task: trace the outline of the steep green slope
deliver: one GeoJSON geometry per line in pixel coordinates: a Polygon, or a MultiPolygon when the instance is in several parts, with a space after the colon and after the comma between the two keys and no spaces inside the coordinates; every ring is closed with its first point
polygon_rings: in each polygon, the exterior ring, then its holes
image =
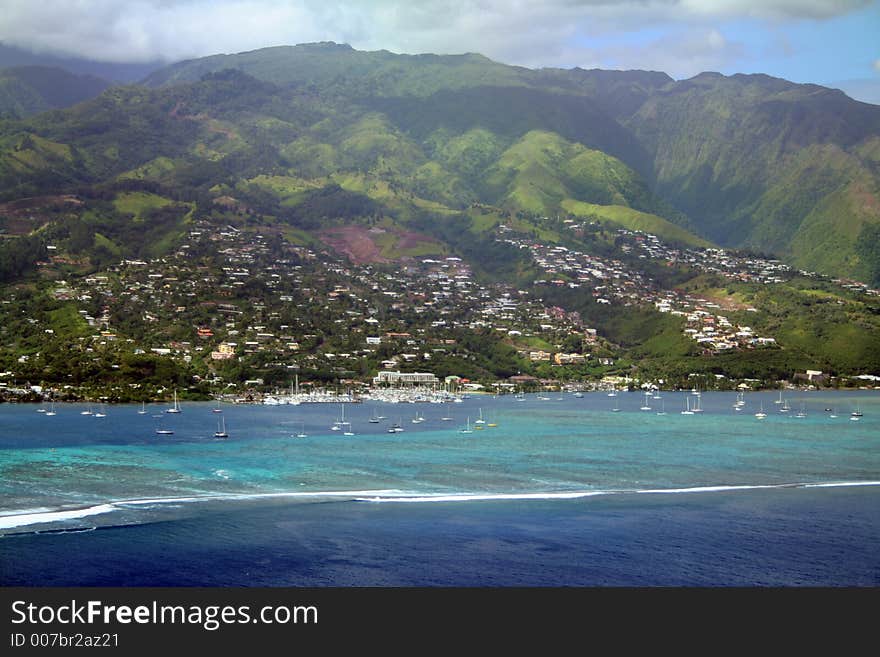
{"type": "Polygon", "coordinates": [[[700,233],[727,246],[745,245],[781,254],[800,264],[843,275],[864,275],[867,265],[856,256],[856,237],[862,225],[876,217],[878,169],[862,153],[872,150],[869,145],[880,133],[880,107],[853,101],[840,92],[813,85],[799,85],[762,75],[736,75],[729,77],[705,73],[692,79],[671,84],[646,101],[626,123],[653,154],[657,192],[690,217],[700,233]],[[835,237],[817,241],[817,235],[834,230],[835,237]],[[858,180],[857,191],[842,191],[858,180]],[[861,200],[855,203],[844,200],[854,194],[861,200]]]}

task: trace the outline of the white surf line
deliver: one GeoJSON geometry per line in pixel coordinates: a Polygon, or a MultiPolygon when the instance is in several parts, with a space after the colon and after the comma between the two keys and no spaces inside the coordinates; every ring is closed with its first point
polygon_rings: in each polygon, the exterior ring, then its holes
{"type": "Polygon", "coordinates": [[[35,524],[39,524],[86,517],[111,512],[116,508],[111,504],[101,504],[95,506],[77,509],[28,513],[0,516],[0,529],[6,529],[35,524]]]}
{"type": "Polygon", "coordinates": [[[401,494],[405,492],[398,489],[382,489],[380,490],[369,490],[306,492],[261,493],[253,494],[224,494],[197,496],[153,498],[134,500],[117,500],[92,506],[73,509],[29,509],[23,512],[14,512],[0,516],[0,529],[9,529],[29,525],[50,523],[93,516],[131,507],[205,501],[238,500],[273,498],[355,498],[366,495],[389,494],[401,494]]]}
{"type": "Polygon", "coordinates": [[[454,494],[417,494],[404,496],[386,497],[369,497],[359,498],[355,501],[362,501],[383,503],[388,502],[448,502],[496,500],[574,499],[594,496],[611,494],[618,491],[574,491],[572,492],[544,493],[513,493],[479,494],[468,493],[454,494]]]}

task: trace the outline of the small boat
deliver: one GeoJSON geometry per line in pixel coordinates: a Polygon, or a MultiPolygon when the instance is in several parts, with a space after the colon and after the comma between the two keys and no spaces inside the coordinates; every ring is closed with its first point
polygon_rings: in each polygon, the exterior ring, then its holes
{"type": "Polygon", "coordinates": [[[305,422],[301,423],[301,428],[300,432],[296,434],[297,439],[298,438],[304,438],[308,436],[305,432],[304,427],[304,423],[305,422]]]}
{"type": "Polygon", "coordinates": [[[223,411],[221,408],[217,407],[216,407],[212,409],[212,413],[222,413],[223,411]]]}
{"type": "Polygon", "coordinates": [[[90,404],[87,409],[80,412],[80,414],[86,416],[90,416],[94,414],[91,408],[90,404]]]}
{"type": "Polygon", "coordinates": [[[480,407],[479,412],[479,418],[475,421],[474,425],[483,425],[486,423],[482,415],[482,410],[480,407]]]}
{"type": "Polygon", "coordinates": [[[174,434],[174,431],[169,429],[157,429],[156,428],[155,433],[161,435],[170,435],[174,434]]]}
{"type": "Polygon", "coordinates": [[[55,410],[54,400],[51,404],[51,405],[49,410],[45,411],[45,415],[48,416],[53,416],[57,415],[57,414],[55,410]]]}
{"type": "Polygon", "coordinates": [[[393,424],[388,428],[387,432],[390,433],[396,433],[403,432],[403,428],[399,422],[393,424]]]}
{"type": "Polygon", "coordinates": [[[762,401],[760,411],[755,413],[755,417],[759,419],[763,419],[767,417],[767,414],[764,412],[763,407],[763,403],[762,401]]]}
{"type": "Polygon", "coordinates": [[[228,438],[229,436],[226,430],[225,425],[225,417],[220,417],[221,421],[218,425],[218,430],[214,433],[214,437],[219,438],[228,438]]]}
{"type": "Polygon", "coordinates": [[[804,405],[802,402],[801,407],[801,409],[796,413],[795,417],[799,418],[803,418],[807,415],[805,411],[804,405]]]}
{"type": "Polygon", "coordinates": [[[106,416],[106,414],[103,410],[103,405],[100,410],[98,412],[94,413],[94,417],[99,418],[107,417],[106,416]]]}
{"type": "Polygon", "coordinates": [[[380,422],[380,418],[376,413],[375,408],[371,417],[367,420],[371,423],[378,423],[380,422]]]}
{"type": "Polygon", "coordinates": [[[650,406],[648,401],[650,394],[651,393],[647,392],[645,394],[645,399],[643,404],[640,408],[640,410],[647,411],[651,410],[651,406],[650,406]]]}
{"type": "Polygon", "coordinates": [[[471,429],[469,417],[468,416],[467,421],[467,422],[465,427],[459,429],[459,433],[468,434],[472,433],[472,429],[471,429]]]}
{"type": "Polygon", "coordinates": [[[665,400],[661,400],[661,410],[656,412],[657,415],[666,415],[665,408],[665,400]]]}
{"type": "Polygon", "coordinates": [[[857,405],[854,411],[851,412],[851,417],[854,418],[858,418],[863,417],[863,413],[860,410],[858,405],[857,405]]]}
{"type": "Polygon", "coordinates": [[[142,401],[142,405],[141,409],[137,411],[137,413],[143,415],[147,413],[147,411],[145,407],[145,402],[142,401]]]}
{"type": "Polygon", "coordinates": [[[782,404],[783,402],[782,391],[780,390],[778,399],[774,401],[774,404],[782,404]]]}
{"type": "Polygon", "coordinates": [[[575,398],[583,398],[583,393],[579,392],[575,392],[574,395],[575,398]]]}
{"type": "Polygon", "coordinates": [[[173,407],[165,411],[166,413],[170,413],[174,414],[181,413],[181,410],[177,399],[176,388],[173,394],[173,407]]]}
{"type": "Polygon", "coordinates": [[[689,397],[685,396],[686,404],[686,409],[681,411],[680,413],[684,415],[693,415],[694,411],[690,409],[689,401],[689,397]]]}

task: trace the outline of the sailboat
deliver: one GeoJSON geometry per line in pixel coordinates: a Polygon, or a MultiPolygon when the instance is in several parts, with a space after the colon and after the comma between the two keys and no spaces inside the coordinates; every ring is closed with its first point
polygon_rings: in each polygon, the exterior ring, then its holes
{"type": "Polygon", "coordinates": [[[695,405],[692,410],[695,413],[702,413],[703,411],[702,407],[701,406],[701,397],[700,393],[697,393],[696,399],[695,401],[695,405]]]}
{"type": "Polygon", "coordinates": [[[466,426],[462,428],[459,429],[459,433],[468,434],[472,433],[472,430],[470,424],[469,416],[468,415],[466,426]]]}
{"type": "Polygon", "coordinates": [[[796,413],[795,417],[802,418],[806,417],[806,414],[803,402],[801,404],[801,409],[796,413]]]}
{"type": "Polygon", "coordinates": [[[106,417],[106,414],[103,409],[104,409],[103,404],[99,409],[99,411],[94,414],[94,417],[101,418],[106,417]]]}
{"type": "Polygon", "coordinates": [[[643,404],[640,408],[640,410],[647,411],[647,410],[651,410],[651,406],[650,406],[648,401],[650,394],[649,392],[645,392],[645,399],[643,404]]]}
{"type": "Polygon", "coordinates": [[[371,423],[379,423],[380,419],[376,412],[375,408],[374,408],[372,416],[367,420],[371,423]]]}
{"type": "Polygon", "coordinates": [[[308,436],[305,432],[304,427],[304,422],[301,423],[301,428],[300,432],[296,434],[297,439],[298,438],[304,438],[308,436]]]}
{"type": "Polygon", "coordinates": [[[214,437],[219,438],[228,438],[229,434],[226,432],[225,423],[225,416],[220,418],[221,422],[218,425],[218,431],[214,432],[214,437]]]}
{"type": "Polygon", "coordinates": [[[343,435],[348,436],[353,436],[355,435],[353,431],[351,430],[350,423],[347,424],[349,424],[349,428],[345,431],[344,430],[343,435]]]}
{"type": "Polygon", "coordinates": [[[142,401],[142,405],[141,409],[137,411],[137,413],[143,415],[147,413],[147,411],[145,407],[145,402],[142,401]]]}
{"type": "Polygon", "coordinates": [[[863,418],[863,414],[860,410],[858,405],[857,404],[855,410],[851,412],[850,416],[850,420],[854,421],[858,421],[862,416],[863,418]]]}
{"type": "Polygon", "coordinates": [[[665,408],[665,400],[661,399],[661,410],[656,413],[658,415],[666,415],[665,408]]]}
{"type": "Polygon", "coordinates": [[[685,396],[686,404],[686,409],[681,411],[680,413],[684,415],[693,415],[694,411],[690,409],[689,401],[689,397],[685,396]]]}
{"type": "Polygon", "coordinates": [[[782,391],[780,390],[778,399],[774,401],[774,404],[782,404],[783,402],[782,391]]]}
{"type": "Polygon", "coordinates": [[[763,400],[761,403],[760,411],[755,413],[755,417],[759,419],[763,419],[767,417],[767,414],[764,412],[763,407],[763,400]]]}
{"type": "Polygon", "coordinates": [[[216,407],[212,409],[212,413],[222,413],[223,411],[219,406],[214,406],[216,407]]]}
{"type": "Polygon", "coordinates": [[[177,399],[176,388],[173,394],[173,407],[166,410],[166,413],[182,413],[177,399]]]}
{"type": "Polygon", "coordinates": [[[87,409],[80,412],[80,414],[86,416],[90,416],[94,414],[91,408],[91,404],[90,403],[87,409]]]}
{"type": "Polygon", "coordinates": [[[401,424],[400,420],[389,427],[388,432],[389,433],[397,433],[402,432],[404,431],[401,425],[401,424]]]}
{"type": "Polygon", "coordinates": [[[47,416],[53,416],[57,415],[55,408],[54,401],[52,401],[51,404],[50,409],[44,413],[47,416]]]}
{"type": "Polygon", "coordinates": [[[481,425],[485,424],[485,420],[483,418],[482,414],[482,410],[480,407],[479,412],[479,418],[475,421],[474,425],[481,425]]]}
{"type": "Polygon", "coordinates": [[[336,420],[332,426],[330,430],[337,431],[341,430],[342,426],[348,424],[345,420],[344,411],[344,404],[341,404],[341,419],[336,420]]]}

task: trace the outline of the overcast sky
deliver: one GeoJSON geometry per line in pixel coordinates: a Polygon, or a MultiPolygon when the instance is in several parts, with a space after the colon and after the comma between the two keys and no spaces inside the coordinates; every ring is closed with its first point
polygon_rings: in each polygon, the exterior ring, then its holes
{"type": "Polygon", "coordinates": [[[36,51],[108,61],[174,60],[316,41],[341,41],[361,50],[388,50],[399,53],[449,53],[478,52],[503,63],[536,66],[661,70],[680,80],[710,69],[727,74],[761,72],[799,82],[813,82],[837,86],[862,99],[880,103],[880,0],[365,0],[359,1],[321,0],[3,0],[0,15],[0,42],[36,51]]]}

